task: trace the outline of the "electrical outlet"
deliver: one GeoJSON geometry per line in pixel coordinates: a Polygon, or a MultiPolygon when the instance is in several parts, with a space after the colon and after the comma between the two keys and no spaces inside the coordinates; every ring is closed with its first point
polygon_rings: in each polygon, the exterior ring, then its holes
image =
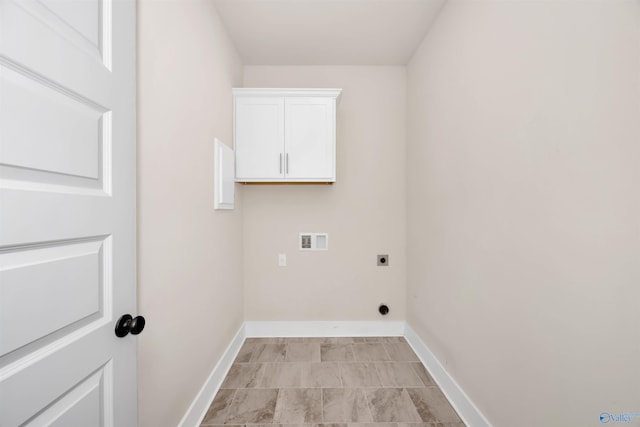
{"type": "Polygon", "coordinates": [[[286,267],[287,265],[287,261],[286,254],[282,253],[280,254],[278,254],[278,263],[279,267],[286,267]]]}
{"type": "Polygon", "coordinates": [[[389,258],[388,254],[380,254],[378,255],[377,256],[377,266],[388,266],[389,262],[389,258]]]}

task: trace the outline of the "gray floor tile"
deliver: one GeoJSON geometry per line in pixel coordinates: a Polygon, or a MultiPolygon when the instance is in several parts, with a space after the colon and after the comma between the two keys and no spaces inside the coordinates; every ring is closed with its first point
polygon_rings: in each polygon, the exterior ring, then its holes
{"type": "Polygon", "coordinates": [[[278,389],[248,389],[244,390],[237,390],[232,402],[228,409],[225,424],[245,424],[272,423],[275,411],[278,394],[278,389]]]}
{"type": "Polygon", "coordinates": [[[252,424],[244,426],[245,427],[310,427],[311,425],[312,424],[300,423],[297,423],[293,424],[252,424]]]}
{"type": "Polygon", "coordinates": [[[435,382],[422,363],[416,362],[412,363],[411,364],[413,368],[413,369],[420,378],[425,386],[432,386],[437,384],[435,382]]]}
{"type": "Polygon", "coordinates": [[[252,424],[244,426],[245,427],[308,427],[312,426],[312,424],[302,423],[296,423],[292,424],[252,424]]]}
{"type": "Polygon", "coordinates": [[[322,422],[322,401],[321,399],[322,389],[281,389],[278,396],[274,418],[274,423],[286,424],[297,423],[318,423],[322,422]]]}
{"type": "Polygon", "coordinates": [[[384,341],[382,337],[354,337],[353,340],[354,343],[375,343],[384,341]]]}
{"type": "Polygon", "coordinates": [[[256,344],[250,361],[253,363],[260,362],[279,362],[284,361],[286,353],[287,344],[256,344]]]}
{"type": "Polygon", "coordinates": [[[348,344],[353,343],[354,338],[348,337],[314,337],[310,338],[305,338],[305,342],[323,344],[348,344]]]}
{"type": "Polygon", "coordinates": [[[365,391],[374,422],[418,422],[422,421],[406,390],[402,388],[385,388],[381,389],[369,389],[365,391]]]}
{"type": "Polygon", "coordinates": [[[342,387],[342,383],[340,371],[338,364],[329,362],[323,362],[321,363],[310,363],[302,365],[302,387],[311,388],[335,388],[342,387]]]}
{"type": "Polygon", "coordinates": [[[257,384],[257,387],[264,388],[274,388],[301,387],[301,377],[302,365],[299,363],[264,363],[263,374],[257,384]]]}
{"type": "Polygon", "coordinates": [[[349,422],[348,427],[397,427],[398,423],[380,423],[372,422],[370,423],[350,423],[349,422]]]}
{"type": "Polygon", "coordinates": [[[404,337],[400,336],[393,336],[391,337],[384,337],[384,341],[382,342],[393,343],[406,343],[406,339],[404,337]]]}
{"type": "Polygon", "coordinates": [[[398,362],[383,362],[375,364],[383,387],[425,387],[422,381],[411,365],[414,363],[398,362]]]}
{"type": "Polygon", "coordinates": [[[325,362],[326,361],[355,361],[352,345],[350,344],[321,344],[321,361],[325,362]]]}
{"type": "Polygon", "coordinates": [[[320,362],[320,343],[289,343],[287,346],[287,350],[286,354],[285,361],[300,362],[320,362]]]}
{"type": "Polygon", "coordinates": [[[299,343],[303,343],[307,342],[308,338],[302,337],[285,337],[283,338],[272,338],[270,342],[268,343],[275,344],[284,344],[299,343]]]}
{"type": "Polygon", "coordinates": [[[396,336],[379,336],[377,337],[354,337],[353,340],[354,343],[393,343],[400,342],[405,343],[404,337],[396,336]]]}
{"type": "Polygon", "coordinates": [[[263,374],[263,368],[262,364],[236,364],[231,367],[221,387],[223,389],[235,389],[252,388],[256,387],[263,374]]]}
{"type": "Polygon", "coordinates": [[[340,363],[339,365],[343,386],[352,388],[363,387],[381,387],[381,383],[376,369],[373,363],[357,362],[352,363],[340,363]]]}
{"type": "Polygon", "coordinates": [[[417,410],[423,422],[438,422],[443,423],[462,422],[457,414],[437,386],[424,388],[406,389],[417,410]]]}
{"type": "Polygon", "coordinates": [[[247,338],[244,343],[259,344],[286,344],[292,341],[292,338],[286,337],[267,337],[263,338],[247,338]]]}
{"type": "Polygon", "coordinates": [[[460,422],[448,423],[441,423],[437,422],[431,423],[426,423],[396,423],[396,427],[465,427],[464,423],[460,422]]]}
{"type": "Polygon", "coordinates": [[[245,342],[241,348],[234,362],[235,363],[248,363],[250,360],[253,352],[254,346],[254,344],[248,343],[245,342]]]}
{"type": "Polygon", "coordinates": [[[269,342],[270,338],[260,338],[250,337],[245,339],[245,344],[265,344],[269,342]]]}
{"type": "Polygon", "coordinates": [[[236,389],[220,389],[218,392],[210,406],[201,424],[223,424],[226,419],[227,410],[230,405],[235,394],[236,389]]]}
{"type": "Polygon", "coordinates": [[[419,362],[419,360],[409,345],[405,343],[385,343],[384,345],[392,361],[404,361],[419,362]]]}
{"type": "Polygon", "coordinates": [[[312,343],[318,344],[322,343],[328,338],[320,337],[296,337],[294,338],[290,338],[289,344],[290,343],[303,343],[314,344],[312,343]]]}
{"type": "Polygon", "coordinates": [[[332,340],[331,341],[327,343],[345,344],[352,343],[354,342],[354,338],[350,337],[335,337],[330,339],[332,340]]]}
{"type": "Polygon", "coordinates": [[[219,391],[204,417],[201,427],[465,427],[453,409],[404,338],[388,337],[252,338],[246,339],[219,391]]]}
{"type": "Polygon", "coordinates": [[[380,343],[354,343],[353,348],[354,354],[357,361],[389,361],[391,360],[385,349],[384,344],[380,343]]]}
{"type": "Polygon", "coordinates": [[[322,400],[323,398],[323,420],[326,422],[372,422],[372,416],[368,406],[365,393],[362,389],[346,388],[341,388],[337,389],[323,389],[322,400]]]}

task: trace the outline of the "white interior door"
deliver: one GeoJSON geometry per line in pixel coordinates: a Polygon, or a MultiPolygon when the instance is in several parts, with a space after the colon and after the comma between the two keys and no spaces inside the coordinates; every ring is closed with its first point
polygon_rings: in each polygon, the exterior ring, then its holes
{"type": "Polygon", "coordinates": [[[137,425],[136,337],[116,338],[113,327],[121,314],[135,312],[135,1],[129,0],[0,0],[0,427],[51,425],[69,427],[113,426],[128,427],[137,425]]]}

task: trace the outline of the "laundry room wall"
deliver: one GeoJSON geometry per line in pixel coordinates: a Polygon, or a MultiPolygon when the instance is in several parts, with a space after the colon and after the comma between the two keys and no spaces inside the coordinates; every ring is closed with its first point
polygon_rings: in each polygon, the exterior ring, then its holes
{"type": "Polygon", "coordinates": [[[245,66],[243,83],[245,87],[343,88],[342,97],[337,109],[337,181],[332,185],[243,185],[245,307],[247,320],[323,320],[327,321],[405,319],[405,226],[406,222],[405,169],[406,68],[402,66],[245,66]],[[297,240],[300,232],[327,232],[329,236],[329,250],[325,252],[303,252],[298,249],[297,240]],[[389,267],[377,267],[376,254],[389,254],[389,267]],[[377,311],[380,302],[390,305],[390,313],[384,319],[377,311]],[[278,253],[287,253],[287,267],[278,267],[278,253]]]}
{"type": "Polygon", "coordinates": [[[242,239],[241,196],[236,194],[236,209],[232,211],[213,211],[214,168],[214,136],[232,146],[232,88],[242,83],[242,64],[219,19],[216,9],[210,1],[166,1],[142,0],[138,3],[138,246],[139,312],[145,316],[149,324],[139,338],[139,426],[176,427],[243,322],[242,239]]]}
{"type": "Polygon", "coordinates": [[[636,308],[640,297],[640,64],[640,4],[636,1],[511,1],[449,2],[408,66],[408,322],[494,427],[601,426],[600,414],[640,413],[640,311],[636,308]]]}

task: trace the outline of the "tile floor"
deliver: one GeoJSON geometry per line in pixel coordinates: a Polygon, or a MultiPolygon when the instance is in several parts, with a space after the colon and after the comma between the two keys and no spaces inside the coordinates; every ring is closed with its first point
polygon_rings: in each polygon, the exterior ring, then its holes
{"type": "Polygon", "coordinates": [[[276,425],[325,425],[333,427],[465,427],[462,422],[403,337],[362,338],[249,338],[245,342],[202,422],[201,427],[223,425],[229,426],[272,427],[276,425]]]}

